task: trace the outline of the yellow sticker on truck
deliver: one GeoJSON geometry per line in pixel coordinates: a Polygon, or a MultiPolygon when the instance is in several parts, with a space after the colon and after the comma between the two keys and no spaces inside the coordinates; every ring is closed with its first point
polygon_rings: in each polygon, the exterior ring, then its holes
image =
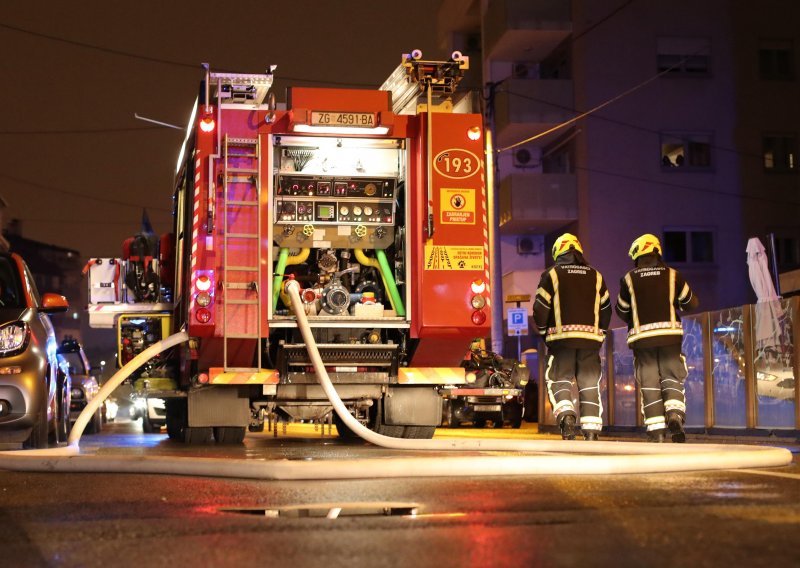
{"type": "Polygon", "coordinates": [[[480,246],[440,246],[427,244],[425,247],[425,270],[484,270],[484,249],[480,246]]]}
{"type": "Polygon", "coordinates": [[[464,188],[464,189],[441,188],[440,201],[441,223],[446,224],[476,224],[476,212],[475,189],[464,188]]]}

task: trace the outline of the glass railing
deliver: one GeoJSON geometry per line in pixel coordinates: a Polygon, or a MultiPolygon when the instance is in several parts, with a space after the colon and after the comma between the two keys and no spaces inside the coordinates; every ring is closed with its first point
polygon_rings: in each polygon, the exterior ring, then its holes
{"type": "MultiPolygon", "coordinates": [[[[687,411],[687,427],[697,429],[750,429],[773,430],[800,428],[800,413],[797,408],[797,378],[800,359],[795,349],[794,338],[798,335],[800,298],[794,297],[780,300],[685,316],[683,320],[684,337],[682,346],[688,372],[685,384],[687,411]]],[[[601,351],[604,373],[601,385],[604,394],[605,422],[612,427],[627,428],[641,426],[642,420],[634,370],[633,354],[626,344],[627,329],[620,328],[611,330],[601,351]],[[613,390],[612,409],[608,409],[609,389],[613,390]]],[[[542,424],[555,425],[548,401],[544,401],[546,410],[542,424]]],[[[542,380],[540,391],[546,397],[546,389],[542,380]]]]}

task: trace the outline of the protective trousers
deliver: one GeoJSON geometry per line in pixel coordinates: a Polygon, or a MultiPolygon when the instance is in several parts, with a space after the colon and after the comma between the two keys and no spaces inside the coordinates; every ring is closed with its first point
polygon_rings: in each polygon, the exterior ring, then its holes
{"type": "Polygon", "coordinates": [[[648,432],[666,428],[665,413],[677,412],[684,418],[686,409],[684,383],[688,372],[680,343],[666,346],[643,348],[633,348],[635,376],[641,390],[642,411],[644,422],[648,432]]]}
{"type": "Polygon", "coordinates": [[[590,349],[580,349],[565,347],[549,347],[545,376],[548,395],[556,421],[560,423],[561,419],[568,415],[576,415],[571,392],[572,380],[576,380],[579,391],[581,429],[597,431],[602,430],[602,405],[599,386],[602,375],[599,347],[590,349]]]}

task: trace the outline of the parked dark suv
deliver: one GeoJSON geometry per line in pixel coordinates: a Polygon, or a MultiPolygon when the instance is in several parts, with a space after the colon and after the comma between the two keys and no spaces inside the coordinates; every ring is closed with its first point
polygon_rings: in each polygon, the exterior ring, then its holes
{"type": "Polygon", "coordinates": [[[23,443],[24,447],[39,448],[46,447],[49,441],[56,443],[66,440],[69,427],[70,383],[69,375],[60,372],[56,355],[57,345],[52,324],[47,314],[65,311],[68,307],[67,300],[61,295],[49,293],[39,295],[28,267],[18,254],[0,253],[0,443],[23,443]]]}

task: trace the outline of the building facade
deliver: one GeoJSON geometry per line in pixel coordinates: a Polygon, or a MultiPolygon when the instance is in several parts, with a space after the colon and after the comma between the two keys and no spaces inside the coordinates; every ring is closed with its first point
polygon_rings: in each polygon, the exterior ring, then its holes
{"type": "Polygon", "coordinates": [[[800,86],[796,51],[800,43],[800,4],[778,0],[755,3],[732,0],[641,2],[621,0],[442,0],[439,15],[439,47],[463,50],[481,70],[489,124],[494,126],[503,295],[534,292],[541,272],[552,262],[549,251],[555,238],[564,231],[576,233],[583,244],[588,261],[604,273],[612,293],[617,294],[619,277],[632,267],[626,252],[634,238],[648,232],[660,237],[667,261],[682,271],[701,299],[703,311],[754,302],[755,298],[749,283],[745,249],[748,238],[774,236],[780,270],[790,270],[800,265],[800,199],[798,195],[797,135],[800,130],[800,86]]]}

